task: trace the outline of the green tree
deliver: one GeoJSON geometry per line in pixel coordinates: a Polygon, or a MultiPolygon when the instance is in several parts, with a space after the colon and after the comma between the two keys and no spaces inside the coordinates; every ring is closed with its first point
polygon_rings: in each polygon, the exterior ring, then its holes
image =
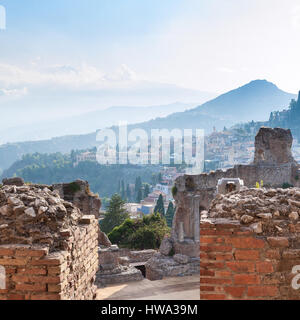
{"type": "Polygon", "coordinates": [[[172,228],[172,224],[175,211],[174,206],[171,200],[169,203],[169,205],[165,216],[168,227],[172,228]]]}
{"type": "Polygon", "coordinates": [[[135,184],[135,191],[136,195],[137,195],[139,191],[142,187],[142,181],[140,176],[139,175],[136,179],[135,184]]]}
{"type": "Polygon", "coordinates": [[[145,183],[144,186],[144,198],[148,197],[148,196],[150,192],[150,187],[148,183],[145,183]]]}
{"type": "Polygon", "coordinates": [[[162,194],[160,194],[155,207],[154,210],[155,213],[160,213],[161,216],[164,216],[165,214],[164,203],[162,194]]]}
{"type": "Polygon", "coordinates": [[[136,202],[139,203],[140,203],[143,198],[143,195],[142,188],[140,188],[137,195],[136,202]]]}
{"type": "Polygon", "coordinates": [[[122,180],[121,183],[121,196],[124,201],[126,198],[126,194],[124,180],[122,180]]]}
{"type": "Polygon", "coordinates": [[[128,213],[124,207],[125,202],[124,201],[118,194],[114,194],[111,199],[104,218],[100,223],[101,227],[101,230],[106,233],[108,233],[112,230],[117,226],[121,225],[128,217],[129,219],[129,215],[128,213]]]}
{"type": "Polygon", "coordinates": [[[129,184],[127,184],[126,189],[126,196],[128,201],[132,200],[131,199],[131,192],[129,184]]]}
{"type": "Polygon", "coordinates": [[[159,213],[145,216],[141,219],[127,219],[119,226],[114,228],[108,235],[111,242],[117,244],[122,247],[141,250],[146,249],[155,249],[159,248],[164,236],[169,234],[170,230],[167,225],[165,218],[161,217],[159,213]]]}

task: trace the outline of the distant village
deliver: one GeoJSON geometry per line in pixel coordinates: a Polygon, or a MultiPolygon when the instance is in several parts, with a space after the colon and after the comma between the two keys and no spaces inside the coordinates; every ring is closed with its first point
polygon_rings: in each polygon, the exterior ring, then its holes
{"type": "MultiPolygon", "coordinates": [[[[214,128],[213,132],[209,135],[205,137],[205,162],[204,171],[208,172],[220,169],[225,170],[239,164],[248,164],[253,160],[255,148],[254,145],[254,137],[256,132],[245,133],[243,130],[227,130],[225,127],[223,131],[218,131],[214,128]]],[[[170,166],[167,167],[161,166],[160,170],[158,173],[161,177],[161,181],[155,185],[150,186],[150,193],[143,199],[139,202],[127,202],[124,206],[132,219],[140,218],[144,215],[148,215],[153,213],[161,194],[164,205],[165,213],[171,201],[175,207],[175,202],[172,195],[172,188],[176,179],[181,176],[187,173],[187,169],[180,169],[170,166]]],[[[97,161],[95,152],[87,151],[77,155],[74,164],[76,167],[80,162],[91,161],[97,161]]],[[[292,150],[295,160],[300,162],[300,144],[297,139],[294,139],[292,150]]],[[[134,191],[134,184],[130,184],[129,187],[134,191]]],[[[101,213],[104,215],[106,209],[101,213]]]]}

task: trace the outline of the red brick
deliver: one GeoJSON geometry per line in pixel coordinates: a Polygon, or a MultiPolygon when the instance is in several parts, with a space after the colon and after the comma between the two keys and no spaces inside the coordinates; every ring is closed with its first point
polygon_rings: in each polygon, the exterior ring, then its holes
{"type": "Polygon", "coordinates": [[[208,254],[206,253],[200,252],[200,259],[208,259],[208,254]]]}
{"type": "Polygon", "coordinates": [[[226,242],[233,245],[235,248],[248,249],[264,248],[265,244],[266,243],[262,240],[254,238],[248,237],[243,237],[239,238],[229,238],[226,242]]]}
{"type": "Polygon", "coordinates": [[[200,240],[201,242],[201,238],[202,236],[211,235],[216,235],[216,230],[208,229],[205,230],[201,229],[200,232],[200,240]]]}
{"type": "Polygon", "coordinates": [[[254,262],[245,262],[235,261],[233,262],[228,262],[226,263],[227,267],[236,272],[255,272],[255,266],[254,262]]]}
{"type": "Polygon", "coordinates": [[[8,293],[8,289],[0,289],[0,294],[4,294],[8,293]]]}
{"type": "Polygon", "coordinates": [[[14,267],[6,267],[5,270],[6,274],[12,274],[16,273],[16,270],[18,270],[14,267]]]}
{"type": "Polygon", "coordinates": [[[219,277],[223,278],[230,277],[232,276],[232,272],[228,271],[215,271],[215,277],[219,277]]]}
{"type": "Polygon", "coordinates": [[[1,248],[0,246],[0,256],[14,256],[14,254],[15,250],[13,249],[5,248],[1,248]]]}
{"type": "Polygon", "coordinates": [[[22,266],[27,264],[28,259],[0,259],[0,265],[7,266],[22,266]]]}
{"type": "Polygon", "coordinates": [[[231,279],[221,278],[212,278],[200,277],[200,284],[232,284],[232,280],[231,279]]]}
{"type": "Polygon", "coordinates": [[[48,292],[55,293],[60,293],[62,289],[62,285],[60,284],[48,284],[48,292]]]}
{"type": "Polygon", "coordinates": [[[251,231],[238,231],[237,230],[236,235],[240,236],[244,236],[251,235],[254,233],[251,231]]]}
{"type": "Polygon", "coordinates": [[[35,249],[37,250],[31,249],[25,249],[21,248],[16,250],[16,256],[20,256],[37,257],[41,257],[45,256],[48,252],[48,249],[35,249]]]}
{"type": "Polygon", "coordinates": [[[257,250],[236,250],[235,255],[236,260],[258,260],[259,258],[259,251],[257,250]]]}
{"type": "Polygon", "coordinates": [[[45,284],[41,284],[37,283],[35,284],[16,284],[16,290],[19,291],[30,291],[35,292],[42,291],[46,291],[46,286],[45,284]]]}
{"type": "Polygon", "coordinates": [[[289,245],[289,243],[288,238],[282,237],[268,237],[267,240],[270,246],[273,247],[288,247],[289,245]]]}
{"type": "Polygon", "coordinates": [[[213,286],[200,286],[200,291],[206,291],[210,292],[215,291],[215,287],[213,286]]]}
{"type": "Polygon", "coordinates": [[[202,244],[206,243],[211,244],[209,243],[214,243],[216,242],[216,238],[214,237],[200,237],[200,243],[202,244]]]}
{"type": "Polygon", "coordinates": [[[46,275],[47,272],[45,268],[26,268],[21,269],[18,269],[17,272],[18,274],[31,275],[46,275]]]}
{"type": "Polygon", "coordinates": [[[240,298],[242,297],[244,293],[246,288],[244,287],[238,287],[232,286],[230,287],[226,287],[224,288],[225,292],[229,294],[233,297],[236,298],[240,298]]]}
{"type": "Polygon", "coordinates": [[[29,278],[31,282],[41,283],[45,283],[56,284],[60,283],[61,279],[59,276],[30,276],[29,278]]]}
{"type": "Polygon", "coordinates": [[[256,284],[260,284],[260,279],[258,275],[252,274],[238,274],[234,276],[234,280],[235,284],[247,285],[256,284]]]}
{"type": "Polygon", "coordinates": [[[218,235],[228,236],[232,236],[233,232],[231,231],[224,230],[220,229],[222,230],[216,230],[215,234],[218,235]]]}
{"type": "Polygon", "coordinates": [[[256,268],[257,272],[262,273],[270,273],[274,271],[273,266],[271,262],[259,262],[257,263],[256,264],[256,268]]]}
{"type": "Polygon", "coordinates": [[[223,269],[225,266],[224,262],[200,262],[200,267],[204,268],[213,269],[223,269]]]}
{"type": "Polygon", "coordinates": [[[19,275],[17,274],[12,276],[12,281],[20,283],[29,282],[29,277],[26,275],[19,275]]]}
{"type": "Polygon", "coordinates": [[[19,294],[9,294],[8,296],[8,300],[23,300],[25,299],[25,295],[19,294]]]}
{"type": "Polygon", "coordinates": [[[215,254],[215,259],[218,261],[228,261],[233,260],[233,255],[230,253],[219,253],[215,254]]]}
{"type": "Polygon", "coordinates": [[[274,297],[278,295],[278,288],[275,286],[254,286],[248,288],[248,296],[251,297],[274,297]]]}
{"type": "Polygon", "coordinates": [[[215,272],[210,270],[200,270],[200,276],[215,276],[215,272]]]}
{"type": "Polygon", "coordinates": [[[37,294],[31,295],[31,300],[61,300],[61,296],[58,294],[52,293],[50,294],[37,294]]]}
{"type": "Polygon", "coordinates": [[[222,300],[226,299],[226,296],[223,294],[200,294],[200,300],[222,300]]]}
{"type": "Polygon", "coordinates": [[[213,246],[208,246],[202,245],[204,246],[200,246],[200,251],[211,252],[230,252],[232,251],[232,247],[230,246],[217,245],[213,246]]]}
{"type": "Polygon", "coordinates": [[[34,260],[30,261],[30,265],[35,266],[59,266],[62,262],[62,260],[58,259],[41,259],[39,260],[34,260]]]}

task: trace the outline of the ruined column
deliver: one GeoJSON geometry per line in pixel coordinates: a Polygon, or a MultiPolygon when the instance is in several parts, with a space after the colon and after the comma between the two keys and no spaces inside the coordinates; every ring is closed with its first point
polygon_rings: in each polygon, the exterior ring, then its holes
{"type": "Polygon", "coordinates": [[[178,238],[179,242],[184,242],[184,224],[183,222],[179,222],[178,238]]]}
{"type": "Polygon", "coordinates": [[[199,242],[200,240],[200,196],[196,195],[194,198],[194,208],[193,206],[194,214],[194,222],[193,220],[194,226],[194,240],[195,242],[199,242]]]}

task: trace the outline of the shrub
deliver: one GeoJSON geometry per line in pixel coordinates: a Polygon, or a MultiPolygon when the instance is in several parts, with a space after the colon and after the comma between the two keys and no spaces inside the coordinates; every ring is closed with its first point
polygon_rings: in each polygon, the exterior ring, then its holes
{"type": "Polygon", "coordinates": [[[119,226],[114,228],[108,235],[111,242],[117,244],[122,247],[126,247],[134,249],[158,249],[165,235],[169,234],[170,230],[167,226],[165,218],[162,218],[159,213],[156,213],[151,215],[145,216],[141,219],[131,220],[133,219],[127,219],[119,226]]]}
{"type": "Polygon", "coordinates": [[[283,190],[284,189],[292,188],[294,186],[288,183],[283,183],[282,186],[283,190]]]}

